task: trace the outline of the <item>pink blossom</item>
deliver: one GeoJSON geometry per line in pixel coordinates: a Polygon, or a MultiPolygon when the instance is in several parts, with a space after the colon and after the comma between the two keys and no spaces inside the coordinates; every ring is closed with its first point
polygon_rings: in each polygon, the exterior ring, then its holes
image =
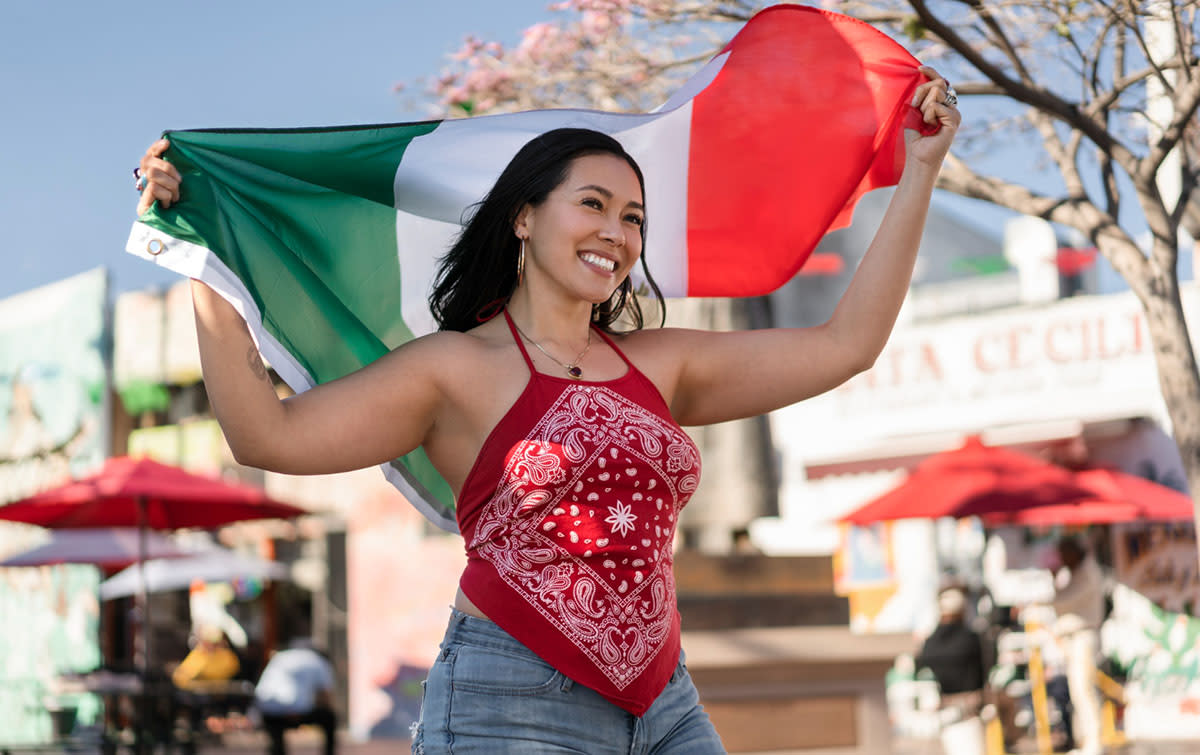
{"type": "Polygon", "coordinates": [[[488,69],[477,69],[469,71],[464,82],[465,87],[471,91],[482,91],[490,89],[499,83],[499,77],[492,71],[488,69]]]}
{"type": "Polygon", "coordinates": [[[613,19],[606,13],[594,11],[585,11],[580,22],[580,26],[586,36],[596,39],[600,39],[608,35],[614,25],[613,19]]]}
{"type": "Polygon", "coordinates": [[[468,59],[477,53],[483,46],[483,42],[474,36],[468,36],[465,39],[462,47],[450,57],[454,60],[459,61],[463,61],[468,59]]]}

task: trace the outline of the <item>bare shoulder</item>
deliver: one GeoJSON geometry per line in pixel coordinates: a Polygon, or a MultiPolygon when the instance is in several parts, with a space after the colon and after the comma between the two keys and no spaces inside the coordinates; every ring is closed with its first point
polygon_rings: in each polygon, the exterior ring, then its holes
{"type": "Polygon", "coordinates": [[[466,377],[487,375],[490,366],[514,347],[506,331],[502,334],[490,323],[486,323],[467,332],[451,331],[439,331],[416,338],[394,349],[388,356],[399,365],[407,365],[432,377],[445,387],[462,383],[466,377]]]}
{"type": "Polygon", "coordinates": [[[689,354],[703,348],[704,331],[679,328],[644,328],[630,333],[613,336],[613,340],[631,362],[657,385],[660,391],[669,402],[681,371],[689,354]]]}
{"type": "Polygon", "coordinates": [[[669,327],[645,328],[627,333],[613,336],[614,342],[632,358],[645,354],[648,358],[657,355],[667,358],[675,358],[702,343],[704,338],[710,334],[705,331],[693,329],[669,327]]]}
{"type": "Polygon", "coordinates": [[[390,355],[399,360],[418,359],[443,361],[476,358],[480,356],[482,351],[487,349],[491,339],[481,336],[476,329],[469,332],[447,331],[439,331],[418,337],[391,350],[390,355]]]}

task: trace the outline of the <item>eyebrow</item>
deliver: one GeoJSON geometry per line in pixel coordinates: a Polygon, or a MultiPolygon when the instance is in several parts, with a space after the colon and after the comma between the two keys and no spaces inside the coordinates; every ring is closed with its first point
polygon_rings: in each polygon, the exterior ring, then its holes
{"type": "MultiPolygon", "coordinates": [[[[601,194],[608,199],[612,199],[614,195],[611,191],[603,187],[592,184],[581,186],[576,189],[577,192],[588,191],[594,191],[601,194]]],[[[632,201],[627,204],[636,209],[644,210],[644,205],[641,203],[632,201]]]]}

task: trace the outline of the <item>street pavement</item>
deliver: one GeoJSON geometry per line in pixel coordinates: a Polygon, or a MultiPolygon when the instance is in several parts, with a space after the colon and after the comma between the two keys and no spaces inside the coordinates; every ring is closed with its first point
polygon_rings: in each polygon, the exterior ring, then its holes
{"type": "MultiPolygon", "coordinates": [[[[262,755],[268,752],[268,739],[263,732],[242,732],[227,734],[220,741],[199,748],[199,755],[215,755],[219,753],[238,755],[262,755]]],[[[339,734],[337,751],[342,755],[394,755],[398,753],[409,753],[411,749],[409,740],[379,739],[363,742],[354,742],[343,730],[339,734]]],[[[302,729],[288,732],[286,743],[289,755],[321,755],[323,748],[322,735],[314,729],[302,729]]]]}
{"type": "MultiPolygon", "coordinates": [[[[1126,746],[1104,749],[1104,755],[1200,755],[1200,741],[1156,741],[1130,742],[1126,746]]],[[[938,739],[896,739],[893,744],[893,755],[959,755],[945,752],[938,739]]],[[[1030,755],[1037,752],[1036,745],[1032,742],[1021,741],[1011,752],[1015,755],[1030,755]]]]}
{"type": "MultiPolygon", "coordinates": [[[[1200,741],[1133,742],[1123,747],[1105,749],[1105,755],[1200,755],[1200,741]]],[[[200,749],[202,755],[216,755],[221,752],[236,755],[261,755],[267,751],[267,739],[260,731],[226,735],[223,741],[200,749]]],[[[339,738],[338,752],[344,755],[392,755],[411,752],[408,740],[375,740],[367,742],[353,742],[343,731],[339,738]]],[[[892,755],[959,755],[944,752],[938,739],[896,739],[892,755]]],[[[289,755],[320,755],[322,751],[320,734],[315,731],[303,730],[289,733],[288,749],[289,755]]],[[[769,755],[805,755],[804,750],[792,753],[774,752],[769,755]]],[[[1032,753],[1036,750],[1018,746],[1015,753],[1032,753]]]]}

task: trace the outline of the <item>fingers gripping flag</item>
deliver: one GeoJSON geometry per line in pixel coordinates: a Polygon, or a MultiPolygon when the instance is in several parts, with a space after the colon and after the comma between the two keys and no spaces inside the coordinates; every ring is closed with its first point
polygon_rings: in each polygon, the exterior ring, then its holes
{"type": "MultiPolygon", "coordinates": [[[[767,294],[794,276],[825,232],[848,223],[854,204],[865,191],[897,183],[902,166],[902,127],[919,125],[919,114],[908,104],[921,79],[916,59],[871,26],[842,15],[802,6],[775,6],[759,13],[661,108],[649,114],[623,114],[563,109],[406,124],[265,130],[229,129],[166,132],[172,144],[166,156],[183,174],[182,200],[165,211],[155,207],[135,223],[126,250],[211,285],[240,311],[264,356],[296,392],[350,373],[414,337],[436,329],[427,301],[438,259],[447,251],[469,207],[481,199],[515,152],[532,137],[558,127],[581,127],[605,132],[619,140],[641,165],[646,176],[647,206],[653,214],[644,254],[665,296],[746,296],[767,294]]],[[[420,450],[384,466],[384,471],[413,504],[444,529],[455,530],[453,494],[420,450]]]]}

